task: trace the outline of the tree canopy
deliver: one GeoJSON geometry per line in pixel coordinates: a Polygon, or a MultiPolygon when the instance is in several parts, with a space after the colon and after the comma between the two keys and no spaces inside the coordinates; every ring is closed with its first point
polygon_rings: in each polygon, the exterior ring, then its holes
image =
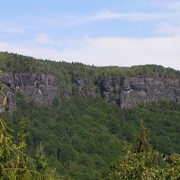
{"type": "MultiPolygon", "coordinates": [[[[81,94],[76,90],[76,86],[72,85],[73,78],[83,77],[89,87],[100,78],[112,77],[117,76],[124,77],[128,76],[169,77],[179,79],[180,75],[179,71],[155,65],[151,65],[127,67],[101,67],[87,66],[80,63],[53,62],[46,60],[40,60],[20,55],[0,52],[0,66],[3,71],[15,73],[22,72],[37,73],[41,72],[55,74],[61,81],[61,88],[74,88],[73,96],[60,96],[48,104],[43,104],[39,105],[34,102],[29,100],[20,92],[16,93],[16,97],[17,109],[11,113],[7,111],[0,114],[1,120],[0,133],[1,131],[0,140],[1,144],[0,159],[1,165],[0,169],[1,177],[12,178],[17,176],[18,178],[39,176],[43,178],[46,177],[56,178],[60,174],[67,178],[82,180],[87,179],[109,179],[109,173],[115,178],[147,177],[152,178],[156,177],[157,179],[161,176],[167,178],[172,177],[177,177],[179,170],[180,136],[180,104],[174,101],[160,101],[149,104],[141,104],[131,109],[121,109],[117,106],[100,97],[88,97],[81,94]],[[110,168],[111,164],[119,158],[120,163],[115,163],[116,165],[112,172],[110,168]],[[141,124],[139,133],[135,139],[133,138],[138,131],[141,119],[145,124],[141,124]],[[144,125],[149,129],[151,138],[150,140],[144,125]],[[128,147],[127,155],[123,149],[128,147]],[[23,119],[24,123],[18,123],[23,119]]],[[[7,99],[2,93],[3,97],[5,106],[7,99]]]]}
{"type": "Polygon", "coordinates": [[[139,132],[134,141],[128,150],[127,153],[123,159],[120,163],[115,164],[113,171],[110,175],[110,179],[128,180],[135,179],[143,180],[144,179],[151,180],[156,179],[160,180],[169,179],[179,179],[180,177],[180,155],[178,154],[174,154],[170,155],[165,158],[161,156],[159,152],[154,150],[149,142],[149,137],[147,133],[143,124],[141,123],[140,129],[139,132]],[[160,163],[159,161],[161,161],[161,164],[160,163]],[[164,164],[162,164],[163,161],[164,164]],[[168,157],[168,162],[167,160],[168,157]]]}

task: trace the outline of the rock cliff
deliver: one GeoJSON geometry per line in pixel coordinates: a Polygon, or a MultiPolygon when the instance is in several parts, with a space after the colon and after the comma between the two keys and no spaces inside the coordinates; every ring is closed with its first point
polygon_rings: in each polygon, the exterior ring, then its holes
{"type": "MultiPolygon", "coordinates": [[[[105,79],[99,80],[90,84],[86,84],[86,82],[82,79],[76,79],[72,80],[72,83],[76,84],[80,92],[87,96],[93,96],[95,97],[98,92],[101,96],[109,101],[109,102],[118,104],[122,108],[131,108],[137,104],[141,102],[147,103],[160,100],[162,99],[167,100],[172,100],[180,102],[180,84],[178,80],[174,78],[164,78],[132,77],[123,78],[121,77],[110,77],[105,79]]],[[[0,82],[4,87],[3,91],[7,98],[7,106],[10,112],[16,110],[16,92],[20,91],[28,98],[38,103],[45,103],[52,100],[54,98],[63,94],[60,89],[61,83],[59,79],[55,76],[51,74],[41,73],[3,73],[0,82]]],[[[0,107],[1,112],[5,110],[5,107],[0,107]]],[[[68,91],[71,97],[74,93],[68,91]]],[[[2,103],[2,96],[0,100],[2,103]]]]}
{"type": "MultiPolygon", "coordinates": [[[[25,96],[26,97],[38,103],[43,103],[47,102],[51,100],[58,95],[58,80],[54,75],[42,73],[3,73],[0,82],[3,86],[3,91],[4,93],[7,97],[7,106],[9,110],[10,111],[14,111],[16,108],[16,100],[15,95],[16,97],[16,92],[21,91],[25,96]]],[[[5,111],[5,107],[0,107],[1,111],[5,111]]],[[[2,98],[1,96],[1,100],[2,102],[2,98]]]]}
{"type": "Polygon", "coordinates": [[[103,80],[99,82],[100,91],[102,96],[103,97],[107,99],[111,102],[116,103],[122,108],[131,108],[137,104],[141,102],[147,103],[155,101],[158,101],[162,99],[167,100],[173,100],[177,102],[180,102],[180,87],[179,83],[177,79],[153,78],[141,77],[120,78],[116,77],[118,78],[108,78],[103,80]]]}

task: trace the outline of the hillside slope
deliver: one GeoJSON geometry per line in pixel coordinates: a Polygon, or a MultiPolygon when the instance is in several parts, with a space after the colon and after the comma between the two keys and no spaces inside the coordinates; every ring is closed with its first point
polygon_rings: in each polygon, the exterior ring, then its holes
{"type": "Polygon", "coordinates": [[[25,132],[29,132],[29,136],[27,137],[28,153],[33,156],[40,141],[44,144],[47,157],[51,166],[56,168],[60,174],[66,177],[70,176],[73,179],[105,179],[110,171],[110,168],[114,161],[121,160],[129,143],[133,141],[133,137],[137,132],[140,123],[142,120],[148,129],[153,147],[163,154],[180,153],[180,114],[179,91],[179,83],[180,75],[179,71],[155,65],[135,66],[130,68],[112,67],[98,67],[88,66],[78,63],[72,63],[45,61],[19,55],[6,53],[0,53],[0,66],[3,72],[1,80],[4,86],[4,92],[7,96],[7,100],[8,106],[0,108],[5,112],[0,114],[8,124],[16,132],[20,131],[19,125],[21,121],[26,122],[25,132]]]}

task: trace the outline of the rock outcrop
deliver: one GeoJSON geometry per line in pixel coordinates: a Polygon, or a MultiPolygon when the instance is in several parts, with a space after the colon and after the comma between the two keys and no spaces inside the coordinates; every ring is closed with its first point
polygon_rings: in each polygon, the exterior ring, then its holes
{"type": "MultiPolygon", "coordinates": [[[[103,99],[104,98],[108,100],[109,102],[117,104],[122,108],[131,108],[141,102],[147,103],[155,101],[158,101],[162,99],[167,100],[173,100],[180,103],[180,84],[178,80],[174,78],[164,78],[132,77],[123,78],[121,77],[110,77],[105,79],[94,82],[88,83],[84,80],[79,78],[77,79],[73,79],[72,81],[77,87],[78,91],[82,93],[86,96],[91,96],[95,97],[99,92],[103,99]]],[[[65,94],[61,90],[61,81],[55,76],[51,74],[41,73],[3,73],[0,82],[4,87],[3,91],[7,98],[7,106],[10,112],[16,110],[16,92],[20,91],[28,98],[38,103],[44,103],[48,102],[52,100],[56,97],[65,94]]],[[[74,94],[68,90],[62,90],[71,97],[74,94]]],[[[1,104],[0,110],[2,113],[5,109],[1,104]]],[[[1,103],[3,97],[0,97],[1,103]]]]}
{"type": "MultiPolygon", "coordinates": [[[[58,95],[58,79],[54,75],[42,73],[3,73],[3,74],[0,81],[3,85],[3,91],[4,93],[7,97],[7,104],[9,111],[14,111],[16,108],[16,100],[15,95],[16,97],[16,92],[21,91],[25,96],[26,97],[38,103],[42,103],[47,102],[51,100],[58,95]]],[[[5,111],[4,110],[5,107],[0,107],[1,111],[5,111]]],[[[2,101],[2,96],[1,99],[2,101]]]]}
{"type": "Polygon", "coordinates": [[[141,102],[147,103],[155,101],[164,100],[173,100],[177,102],[180,102],[180,87],[179,83],[177,79],[155,78],[139,77],[119,78],[115,77],[117,78],[109,78],[99,81],[99,85],[101,94],[103,98],[105,98],[111,102],[116,103],[122,108],[131,108],[137,104],[141,102]]]}

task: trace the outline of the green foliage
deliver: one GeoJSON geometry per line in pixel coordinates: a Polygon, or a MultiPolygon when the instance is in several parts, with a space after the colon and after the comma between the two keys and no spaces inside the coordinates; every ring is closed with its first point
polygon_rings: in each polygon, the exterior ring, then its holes
{"type": "Polygon", "coordinates": [[[179,179],[180,177],[180,155],[178,154],[174,154],[170,156],[169,160],[171,160],[171,162],[165,162],[168,163],[164,166],[166,167],[161,167],[158,163],[159,157],[159,153],[156,151],[154,151],[149,143],[149,138],[147,134],[143,125],[141,123],[140,131],[131,147],[120,164],[116,164],[109,177],[111,179],[127,180],[134,179],[145,179],[149,180],[158,179],[162,180],[167,179],[179,179]]]}
{"type": "MultiPolygon", "coordinates": [[[[0,145],[1,143],[0,150],[0,178],[7,179],[22,179],[23,177],[27,177],[29,174],[29,177],[33,177],[34,172],[33,174],[31,171],[31,167],[30,158],[24,154],[24,149],[25,145],[24,140],[20,141],[20,144],[18,145],[14,144],[13,141],[13,137],[9,134],[7,130],[12,130],[8,128],[5,123],[1,118],[0,120],[0,145]]],[[[22,134],[20,133],[19,135],[21,136],[22,134]]]]}
{"type": "Polygon", "coordinates": [[[122,163],[115,166],[114,171],[111,175],[110,173],[110,179],[119,179],[121,180],[136,179],[158,179],[157,172],[157,166],[149,167],[148,164],[148,160],[150,159],[158,156],[158,153],[146,153],[148,154],[141,153],[137,154],[129,151],[125,157],[124,158],[123,162],[120,162],[122,163]]]}
{"type": "Polygon", "coordinates": [[[3,119],[0,119],[0,179],[5,179],[9,180],[14,179],[34,179],[43,180],[47,179],[52,180],[56,178],[60,178],[55,171],[46,171],[45,168],[47,169],[48,168],[48,164],[47,164],[45,159],[45,155],[43,152],[42,144],[37,151],[36,156],[36,160],[34,161],[33,159],[26,155],[25,150],[26,145],[25,140],[26,135],[27,137],[27,133],[24,133],[23,128],[24,130],[24,122],[21,123],[22,130],[17,135],[19,139],[20,140],[18,145],[14,143],[14,137],[7,131],[13,131],[6,124],[3,119]]]}
{"type": "MultiPolygon", "coordinates": [[[[177,154],[170,156],[168,160],[173,163],[161,162],[165,166],[159,170],[159,166],[154,163],[154,159],[159,158],[158,152],[153,150],[152,146],[161,153],[165,154],[180,153],[180,104],[172,101],[162,101],[146,105],[142,104],[132,109],[125,109],[121,110],[118,106],[110,104],[105,100],[99,97],[89,97],[83,96],[77,86],[78,80],[84,82],[88,90],[101,79],[109,77],[132,77],[130,76],[175,78],[180,79],[180,72],[169,68],[165,68],[156,65],[134,66],[129,68],[125,67],[101,67],[87,66],[80,63],[52,62],[54,61],[34,59],[35,58],[4,52],[0,52],[0,66],[3,71],[15,73],[21,72],[38,73],[49,73],[54,74],[58,77],[60,86],[59,85],[60,96],[52,101],[52,103],[44,105],[38,105],[27,100],[21,92],[16,93],[17,110],[12,113],[6,112],[0,115],[5,118],[9,126],[19,133],[17,138],[14,132],[8,133],[9,139],[6,143],[6,148],[13,149],[10,153],[11,157],[16,157],[8,159],[15,165],[17,158],[16,153],[26,166],[26,171],[22,171],[25,178],[25,172],[29,172],[27,176],[40,174],[51,175],[52,178],[57,179],[55,169],[49,168],[49,166],[55,167],[59,173],[66,178],[79,179],[105,179],[110,172],[109,166],[117,159],[121,161],[124,156],[124,147],[127,147],[132,141],[135,134],[137,133],[140,121],[143,120],[145,125],[150,131],[151,138],[150,145],[146,130],[141,127],[141,134],[139,134],[125,157],[123,166],[117,166],[124,172],[131,171],[127,165],[140,164],[134,168],[138,175],[144,177],[143,173],[152,175],[152,177],[156,177],[156,169],[165,177],[170,177],[173,173],[177,175],[179,168],[178,162],[173,158],[180,159],[177,154]],[[26,131],[22,131],[19,127],[19,119],[25,119],[26,126],[22,123],[26,131]],[[73,96],[63,96],[69,92],[73,92],[73,96]],[[151,169],[147,164],[150,160],[152,162],[151,169]],[[29,136],[24,132],[29,132],[29,136]],[[33,159],[28,157],[28,153],[33,159]]],[[[8,173],[17,173],[22,172],[13,170],[8,173]]],[[[114,91],[118,91],[118,87],[115,87],[114,91]]]]}
{"type": "Polygon", "coordinates": [[[131,152],[138,154],[136,153],[146,152],[147,152],[147,153],[152,151],[152,148],[149,142],[149,137],[144,126],[142,122],[141,123],[141,124],[139,132],[133,144],[132,143],[131,152]]]}
{"type": "Polygon", "coordinates": [[[39,170],[37,171],[42,173],[46,172],[46,170],[48,166],[48,164],[44,150],[44,145],[43,147],[42,143],[40,143],[36,150],[35,158],[36,160],[36,169],[39,170]]]}
{"type": "MultiPolygon", "coordinates": [[[[133,138],[138,131],[140,120],[143,119],[144,123],[149,130],[151,137],[150,141],[159,152],[164,154],[179,153],[180,151],[180,145],[179,141],[180,137],[179,133],[180,129],[180,103],[163,101],[147,105],[140,105],[135,108],[127,110],[120,110],[118,106],[110,104],[101,98],[88,98],[84,96],[77,95],[70,97],[64,97],[61,99],[56,99],[56,103],[47,105],[37,105],[31,102],[28,102],[20,93],[18,96],[18,110],[11,114],[7,112],[2,114],[8,121],[9,125],[18,131],[20,131],[17,125],[17,119],[26,118],[26,132],[30,133],[27,139],[28,153],[35,159],[36,149],[41,141],[44,146],[44,150],[47,157],[47,161],[50,166],[55,167],[59,173],[66,177],[70,176],[73,179],[104,179],[110,171],[109,166],[110,168],[111,163],[117,159],[121,160],[124,155],[124,147],[129,146],[129,143],[133,141],[133,138]],[[168,139],[170,139],[170,145],[169,143],[168,139]]],[[[130,146],[130,147],[139,151],[152,149],[152,146],[149,147],[149,139],[146,135],[146,130],[142,128],[141,134],[134,140],[134,142],[142,142],[138,139],[143,135],[142,144],[135,143],[137,146],[130,146]],[[146,144],[145,147],[141,145],[146,144]]],[[[142,163],[146,162],[143,158],[145,154],[142,154],[142,163]]],[[[154,151],[148,156],[152,157],[154,151]]],[[[130,158],[133,160],[134,155],[130,158]]],[[[44,155],[42,153],[42,160],[44,155]]]]}
{"type": "Polygon", "coordinates": [[[169,158],[164,160],[168,160],[170,163],[167,164],[162,170],[163,177],[167,178],[165,179],[177,180],[175,179],[180,179],[180,154],[174,154],[170,155],[170,157],[167,157],[169,158]]]}
{"type": "Polygon", "coordinates": [[[5,72],[15,72],[13,73],[22,72],[29,72],[31,73],[36,72],[36,73],[40,72],[45,73],[43,72],[54,74],[58,77],[62,85],[62,89],[66,87],[71,88],[72,80],[79,78],[85,80],[86,84],[90,84],[97,81],[97,80],[109,77],[130,77],[134,76],[149,77],[161,77],[170,78],[168,77],[180,79],[180,72],[174,70],[170,68],[165,68],[161,66],[155,65],[133,66],[129,68],[127,67],[119,67],[115,66],[103,67],[88,66],[81,63],[67,63],[63,61],[56,62],[54,61],[35,59],[33,57],[29,57],[21,55],[5,52],[0,52],[0,65],[1,69],[5,72]]]}

